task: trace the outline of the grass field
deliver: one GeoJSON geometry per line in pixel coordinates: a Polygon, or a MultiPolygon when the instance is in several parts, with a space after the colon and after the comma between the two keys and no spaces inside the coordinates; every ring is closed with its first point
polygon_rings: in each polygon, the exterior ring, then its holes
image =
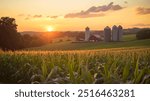
{"type": "Polygon", "coordinates": [[[135,34],[131,35],[124,35],[123,40],[122,42],[107,42],[109,43],[104,42],[88,43],[78,43],[66,42],[68,41],[58,43],[54,43],[40,47],[37,47],[31,48],[28,50],[81,50],[94,49],[98,49],[113,48],[123,48],[127,47],[125,48],[140,47],[138,48],[143,47],[143,48],[146,47],[150,47],[150,39],[144,40],[136,40],[135,34]]]}
{"type": "Polygon", "coordinates": [[[123,41],[124,42],[116,42],[106,43],[102,42],[96,43],[67,43],[69,42],[56,43],[37,48],[33,48],[28,51],[24,50],[23,51],[7,52],[0,51],[0,83],[24,83],[22,84],[29,83],[47,83],[54,84],[52,83],[65,84],[80,84],[80,83],[84,84],[101,83],[99,84],[114,83],[142,83],[142,84],[146,83],[150,83],[150,47],[149,49],[150,40],[136,40],[134,35],[125,35],[123,41]],[[45,51],[46,50],[56,50],[54,51],[45,51]],[[104,48],[110,48],[108,49],[102,49],[104,48]],[[67,51],[71,49],[73,51],[67,51]],[[43,49],[44,51],[39,51],[43,49]],[[124,47],[126,48],[119,48],[124,47]],[[59,51],[64,50],[66,51],[59,51]]]}

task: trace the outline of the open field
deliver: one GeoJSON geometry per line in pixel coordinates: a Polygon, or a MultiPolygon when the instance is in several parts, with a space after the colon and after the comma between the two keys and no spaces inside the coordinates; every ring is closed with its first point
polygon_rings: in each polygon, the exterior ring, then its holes
{"type": "Polygon", "coordinates": [[[103,42],[87,43],[74,43],[66,41],[58,43],[54,43],[40,47],[37,47],[31,48],[28,50],[81,50],[94,49],[98,49],[113,48],[125,48],[140,47],[138,48],[144,47],[142,48],[150,47],[150,39],[144,40],[136,40],[135,34],[131,35],[124,35],[123,37],[123,41],[121,42],[108,42],[110,43],[103,42]]]}
{"type": "Polygon", "coordinates": [[[71,83],[75,84],[86,83],[90,84],[95,83],[146,83],[150,83],[150,48],[116,48],[112,49],[85,50],[77,51],[27,51],[5,52],[1,51],[0,54],[0,83],[55,83],[66,84],[71,83]]]}
{"type": "Polygon", "coordinates": [[[0,83],[39,83],[47,83],[54,84],[52,83],[66,84],[70,83],[76,84],[85,83],[89,84],[96,83],[104,84],[102,83],[129,83],[133,84],[134,83],[150,83],[150,39],[144,40],[136,40],[135,34],[131,35],[124,35],[122,42],[113,42],[107,43],[103,42],[91,43],[72,43],[67,41],[61,42],[57,42],[45,46],[27,49],[27,50],[11,52],[6,52],[0,51],[0,83]]]}
{"type": "Polygon", "coordinates": [[[129,0],[120,2],[116,2],[107,0],[100,0],[101,4],[98,0],[58,0],[45,0],[44,2],[41,0],[29,0],[21,0],[18,2],[12,2],[12,0],[1,0],[0,7],[2,7],[0,15],[1,15],[0,20],[0,84],[19,83],[27,84],[36,83],[51,83],[66,84],[70,83],[77,84],[89,84],[98,83],[102,84],[109,83],[145,83],[150,83],[150,33],[149,6],[147,0],[140,2],[135,1],[127,3],[129,0]]]}

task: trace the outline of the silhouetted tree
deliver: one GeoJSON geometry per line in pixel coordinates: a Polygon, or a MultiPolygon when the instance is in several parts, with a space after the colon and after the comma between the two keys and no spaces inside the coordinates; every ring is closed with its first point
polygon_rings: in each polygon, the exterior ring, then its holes
{"type": "Polygon", "coordinates": [[[23,36],[22,34],[23,44],[24,48],[28,48],[32,46],[31,43],[32,37],[30,35],[26,34],[24,34],[23,36]]]}
{"type": "Polygon", "coordinates": [[[46,39],[45,41],[46,37],[44,37],[40,35],[41,36],[35,36],[37,35],[32,36],[28,34],[24,34],[23,36],[22,34],[22,39],[24,48],[37,47],[47,44],[51,43],[50,42],[50,40],[47,41],[46,39]]]}
{"type": "Polygon", "coordinates": [[[136,38],[140,40],[141,39],[150,39],[150,29],[143,29],[136,34],[136,38]]]}
{"type": "Polygon", "coordinates": [[[23,48],[22,45],[22,41],[21,43],[22,38],[20,34],[20,33],[17,32],[17,25],[14,18],[6,17],[1,17],[0,22],[0,48],[2,48],[2,50],[14,50],[23,48]]]}

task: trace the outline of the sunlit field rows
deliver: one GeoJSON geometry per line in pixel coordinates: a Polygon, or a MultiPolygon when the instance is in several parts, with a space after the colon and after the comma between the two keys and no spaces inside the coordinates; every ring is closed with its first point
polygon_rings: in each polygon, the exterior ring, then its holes
{"type": "Polygon", "coordinates": [[[83,83],[81,84],[86,84],[101,83],[99,84],[108,83],[124,83],[132,83],[130,84],[137,83],[150,83],[150,48],[129,48],[131,49],[123,48],[118,48],[116,49],[104,49],[96,50],[64,51],[26,51],[6,52],[0,51],[0,83],[24,83],[22,84],[31,83],[41,83],[60,84],[78,84],[83,83]]]}

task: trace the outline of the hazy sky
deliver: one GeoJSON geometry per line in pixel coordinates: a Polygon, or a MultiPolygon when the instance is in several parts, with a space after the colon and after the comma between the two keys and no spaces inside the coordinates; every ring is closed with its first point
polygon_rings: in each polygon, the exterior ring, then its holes
{"type": "Polygon", "coordinates": [[[52,29],[58,31],[79,30],[84,30],[85,27],[88,26],[93,30],[100,30],[102,29],[106,26],[118,25],[120,24],[124,26],[124,28],[139,27],[150,27],[150,0],[0,0],[0,17],[5,16],[14,17],[16,20],[17,25],[18,23],[18,30],[21,31],[47,31],[48,29],[52,29]]]}

